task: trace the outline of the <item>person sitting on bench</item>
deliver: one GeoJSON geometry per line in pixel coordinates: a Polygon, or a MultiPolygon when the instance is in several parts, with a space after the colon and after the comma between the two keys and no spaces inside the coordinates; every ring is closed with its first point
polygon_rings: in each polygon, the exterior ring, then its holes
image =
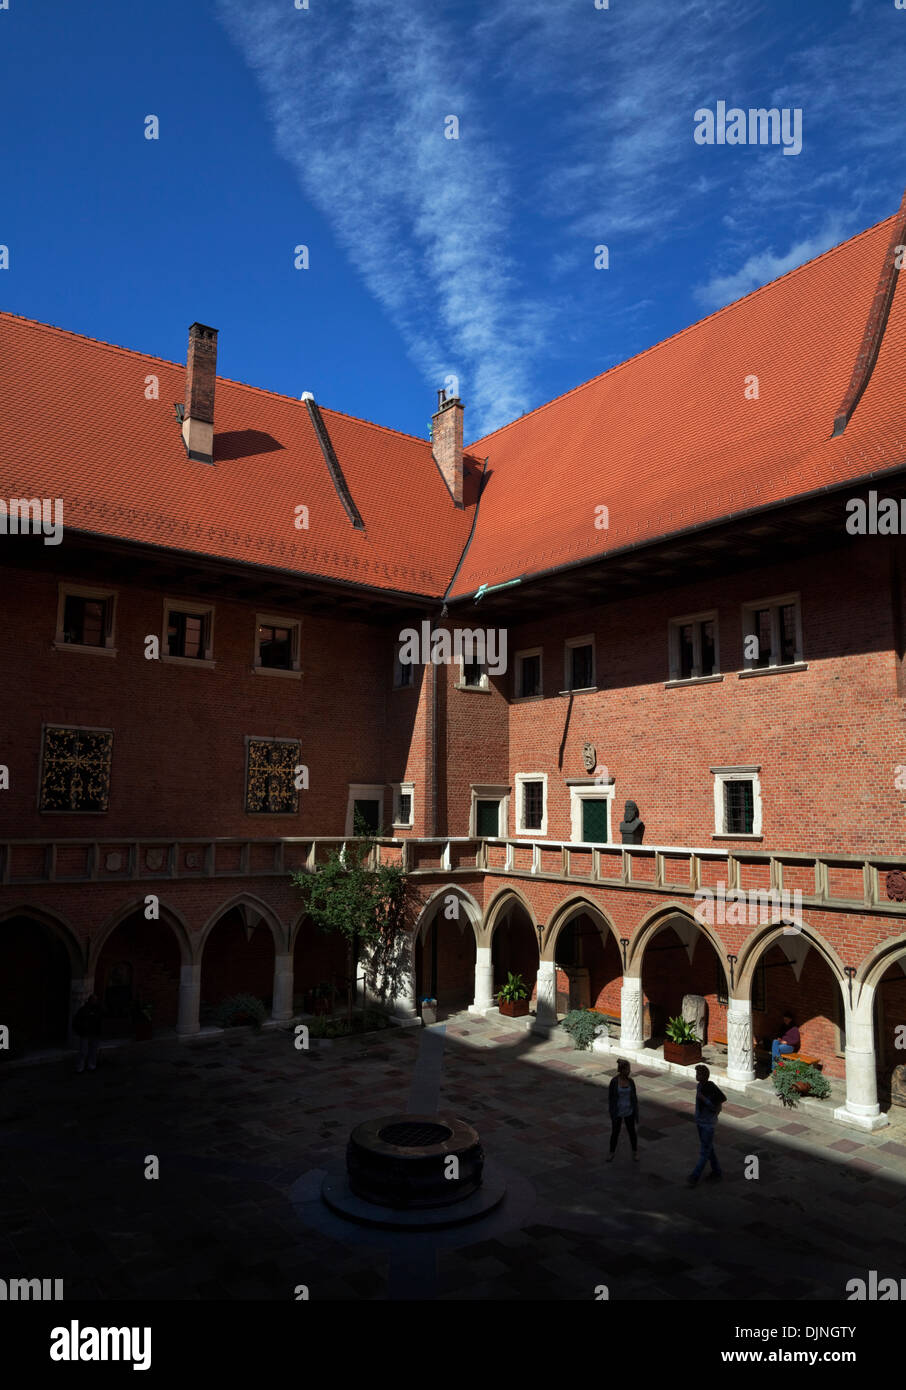
{"type": "Polygon", "coordinates": [[[784,1030],[780,1036],[774,1039],[771,1046],[772,1058],[772,1072],[776,1068],[779,1058],[783,1055],[800,1051],[800,1033],[794,1022],[793,1015],[787,1011],[783,1015],[783,1024],[784,1030]]]}

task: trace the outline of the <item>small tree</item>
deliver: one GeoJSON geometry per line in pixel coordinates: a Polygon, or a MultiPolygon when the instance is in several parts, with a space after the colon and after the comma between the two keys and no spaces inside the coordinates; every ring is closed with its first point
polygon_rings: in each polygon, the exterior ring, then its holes
{"type": "Polygon", "coordinates": [[[308,913],[318,930],[340,933],[346,940],[349,981],[347,1017],[351,1020],[353,994],[362,946],[383,948],[385,954],[412,919],[415,895],[401,866],[381,863],[376,838],[357,814],[355,824],[356,839],[347,841],[341,850],[332,850],[326,862],[311,871],[298,870],[291,876],[308,913]]]}

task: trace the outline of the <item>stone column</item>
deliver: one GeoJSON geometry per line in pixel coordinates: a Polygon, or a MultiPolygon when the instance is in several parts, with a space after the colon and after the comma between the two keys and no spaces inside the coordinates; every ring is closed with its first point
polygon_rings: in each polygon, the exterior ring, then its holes
{"type": "Polygon", "coordinates": [[[739,1081],[753,1081],[756,1076],[753,1047],[751,998],[730,997],[728,1004],[728,1049],[727,1078],[739,1081]]]}
{"type": "Polygon", "coordinates": [[[83,977],[72,977],[70,985],[69,1016],[67,1031],[67,1046],[74,1047],[78,1046],[78,1040],[73,1032],[72,1023],[75,1014],[94,990],[94,975],[87,975],[83,977]]]}
{"type": "Polygon", "coordinates": [[[542,960],[539,965],[537,981],[536,1016],[533,1031],[549,1032],[557,1024],[556,993],[556,967],[554,962],[542,960]]]}
{"type": "Polygon", "coordinates": [[[416,951],[416,941],[414,933],[405,933],[398,942],[399,955],[393,981],[384,981],[385,989],[389,990],[389,1002],[395,1015],[401,1018],[412,1019],[418,1017],[417,996],[417,983],[415,975],[416,951]]]}
{"type": "Polygon", "coordinates": [[[483,1015],[494,1007],[492,951],[490,946],[478,946],[476,952],[474,1001],[469,1007],[469,1013],[483,1015]]]}
{"type": "Polygon", "coordinates": [[[176,1031],[178,1036],[189,1036],[200,1032],[199,1011],[200,999],[201,959],[181,966],[180,973],[178,1016],[176,1031]]]}
{"type": "Polygon", "coordinates": [[[291,953],[275,955],[273,990],[273,999],[271,1017],[275,1022],[285,1024],[291,1020],[293,1015],[293,986],[294,982],[293,957],[291,953]]]}
{"type": "Polygon", "coordinates": [[[643,1030],[643,993],[641,977],[624,976],[621,992],[621,1026],[620,1041],[621,1049],[634,1050],[642,1050],[644,1045],[643,1030]]]}
{"type": "Polygon", "coordinates": [[[847,1007],[845,1016],[846,1042],[845,1057],[846,1079],[846,1104],[834,1110],[834,1118],[843,1123],[866,1130],[872,1130],[885,1127],[890,1123],[886,1115],[881,1113],[877,1095],[876,1064],[873,1011],[874,1001],[874,988],[866,986],[862,990],[858,1006],[851,1012],[847,1007]]]}

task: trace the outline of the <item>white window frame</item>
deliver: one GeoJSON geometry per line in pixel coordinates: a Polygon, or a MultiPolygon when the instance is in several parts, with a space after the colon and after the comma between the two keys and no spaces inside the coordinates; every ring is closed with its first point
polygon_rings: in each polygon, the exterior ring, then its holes
{"type": "Polygon", "coordinates": [[[540,700],[544,698],[544,690],[543,647],[536,647],[516,652],[514,656],[515,668],[515,684],[513,694],[513,703],[521,703],[540,700]],[[519,692],[521,688],[522,666],[523,659],[537,656],[539,659],[539,692],[535,695],[521,695],[519,692]]]}
{"type": "Polygon", "coordinates": [[[168,598],[164,600],[160,659],[167,663],[197,668],[214,669],[215,665],[213,658],[213,636],[214,606],[208,602],[193,602],[189,600],[168,598]],[[171,656],[167,649],[167,642],[169,615],[173,611],[203,616],[204,656],[199,658],[171,656]]]}
{"type": "Polygon", "coordinates": [[[58,588],[58,605],[55,638],[53,644],[54,649],[116,657],[118,648],[114,645],[117,601],[117,591],[109,588],[99,588],[60,581],[58,588]],[[78,643],[65,642],[64,627],[65,601],[67,596],[108,601],[109,603],[104,645],[100,647],[78,643]]]}
{"type": "Polygon", "coordinates": [[[548,779],[546,773],[519,773],[515,775],[516,801],[516,812],[514,834],[521,836],[529,836],[539,840],[547,838],[548,820],[548,779]],[[524,798],[522,790],[524,784],[531,782],[540,782],[542,786],[542,822],[540,827],[526,827],[523,822],[524,808],[524,798]]]}
{"type": "Polygon", "coordinates": [[[714,796],[715,826],[714,837],[737,839],[754,839],[762,837],[762,793],[760,779],[760,765],[743,766],[713,767],[709,770],[714,776],[714,796]],[[753,785],[753,829],[751,834],[727,831],[725,821],[725,784],[734,781],[750,781],[753,785]]]}
{"type": "Polygon", "coordinates": [[[743,603],[742,608],[743,658],[743,672],[763,672],[789,670],[804,665],[802,631],[801,598],[798,592],[743,603]],[[780,626],[779,609],[786,605],[793,605],[795,609],[795,650],[793,663],[773,663],[765,667],[757,666],[754,658],[745,657],[746,638],[754,635],[754,615],[756,611],[767,608],[771,610],[771,635],[772,655],[780,651],[780,626]]]}
{"type": "Polygon", "coordinates": [[[482,672],[478,685],[465,683],[465,673],[466,661],[461,655],[458,659],[459,679],[454,688],[469,691],[489,691],[490,687],[486,660],[477,664],[481,666],[482,672]]]}
{"type": "Polygon", "coordinates": [[[379,802],[379,812],[378,816],[379,826],[383,827],[384,821],[384,800],[385,788],[384,784],[348,784],[348,794],[345,827],[345,837],[354,837],[354,804],[356,800],[374,800],[379,802]]]}
{"type": "Polygon", "coordinates": [[[411,829],[414,824],[414,792],[415,784],[411,782],[391,783],[393,795],[393,829],[411,829]],[[407,821],[402,820],[400,816],[400,800],[402,795],[410,795],[410,815],[407,821]]]}
{"type": "Polygon", "coordinates": [[[301,635],[301,620],[283,615],[256,613],[255,619],[253,671],[257,674],[297,679],[301,678],[300,659],[301,635]],[[284,627],[290,629],[292,648],[292,665],[290,669],[276,668],[262,666],[260,660],[260,639],[258,630],[260,626],[284,627]]]}
{"type": "Polygon", "coordinates": [[[669,679],[671,683],[689,683],[693,681],[716,680],[721,673],[719,635],[718,610],[712,610],[669,619],[668,631],[669,679]],[[682,626],[694,624],[693,639],[693,673],[691,677],[681,676],[680,653],[680,631],[682,626]],[[702,658],[701,627],[705,622],[714,622],[715,673],[703,673],[701,668],[702,658]]]}
{"type": "Polygon", "coordinates": [[[597,689],[596,647],[594,634],[589,634],[584,636],[567,639],[564,644],[564,686],[561,693],[566,694],[572,693],[575,688],[576,692],[597,689]],[[590,686],[572,688],[571,682],[571,652],[575,647],[591,646],[592,658],[592,682],[590,686]]]}
{"type": "Polygon", "coordinates": [[[582,836],[582,809],[584,801],[593,800],[604,800],[609,803],[607,808],[608,840],[603,843],[613,844],[613,806],[615,798],[615,783],[569,786],[570,801],[571,843],[587,843],[582,836]]]}
{"type": "Polygon", "coordinates": [[[511,789],[509,785],[472,784],[470,789],[471,795],[469,825],[469,838],[477,840],[477,803],[481,800],[498,800],[498,835],[494,838],[503,839],[508,838],[509,812],[511,789]]]}

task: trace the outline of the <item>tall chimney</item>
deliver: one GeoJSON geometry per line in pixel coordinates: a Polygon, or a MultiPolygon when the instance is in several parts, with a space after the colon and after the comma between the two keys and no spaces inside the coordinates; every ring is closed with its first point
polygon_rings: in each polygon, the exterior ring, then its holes
{"type": "Polygon", "coordinates": [[[187,362],[186,395],[182,428],[183,437],[189,458],[209,464],[213,464],[214,401],[216,380],[217,330],[196,322],[190,325],[187,362]]]}
{"type": "Polygon", "coordinates": [[[443,390],[438,392],[438,408],[432,419],[432,454],[457,506],[463,506],[463,483],[464,475],[463,452],[463,405],[458,396],[447,396],[443,390]]]}

